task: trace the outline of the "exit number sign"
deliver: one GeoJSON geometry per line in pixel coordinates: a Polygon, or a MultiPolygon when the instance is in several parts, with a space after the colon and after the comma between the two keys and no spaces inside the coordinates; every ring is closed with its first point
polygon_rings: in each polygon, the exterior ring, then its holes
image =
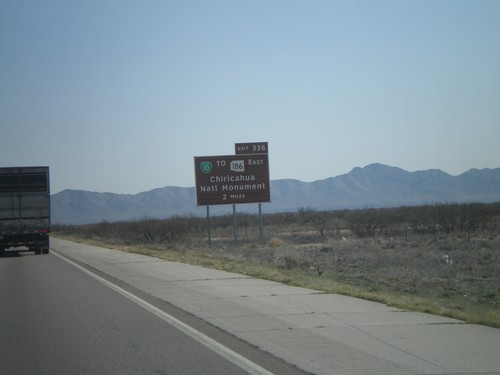
{"type": "Polygon", "coordinates": [[[268,142],[257,142],[255,143],[235,143],[235,154],[268,154],[268,142]]]}

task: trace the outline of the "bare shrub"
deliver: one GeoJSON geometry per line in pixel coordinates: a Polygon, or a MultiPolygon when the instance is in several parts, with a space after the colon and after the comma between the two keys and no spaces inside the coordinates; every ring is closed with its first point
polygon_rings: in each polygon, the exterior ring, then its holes
{"type": "Polygon", "coordinates": [[[299,266],[299,262],[295,257],[291,256],[285,256],[284,259],[284,267],[287,269],[294,269],[298,267],[299,266]]]}
{"type": "Polygon", "coordinates": [[[298,210],[299,215],[301,219],[302,223],[306,224],[311,223],[315,214],[315,209],[311,207],[307,206],[308,207],[299,207],[298,210]]]}
{"type": "Polygon", "coordinates": [[[444,233],[449,234],[459,232],[465,232],[469,238],[471,233],[480,230],[484,230],[493,223],[495,214],[492,206],[484,204],[474,203],[469,203],[465,204],[438,204],[431,206],[416,207],[412,210],[411,221],[412,227],[418,232],[432,234],[436,241],[438,233],[444,233]]]}
{"type": "Polygon", "coordinates": [[[350,212],[350,213],[346,219],[347,219],[350,230],[359,237],[375,237],[379,235],[385,229],[386,225],[386,220],[384,214],[382,210],[370,209],[366,209],[362,210],[358,210],[350,212]]]}
{"type": "Polygon", "coordinates": [[[191,221],[182,217],[178,216],[173,217],[165,220],[159,221],[157,229],[158,233],[158,243],[166,243],[170,244],[178,242],[182,242],[186,237],[189,231],[191,221]]]}
{"type": "Polygon", "coordinates": [[[271,247],[280,247],[284,245],[285,243],[282,239],[274,237],[269,240],[268,245],[271,247]]]}
{"type": "Polygon", "coordinates": [[[158,228],[158,221],[146,215],[142,219],[134,222],[132,226],[132,232],[131,234],[133,239],[140,242],[149,243],[153,243],[157,241],[158,235],[157,226],[158,228]]]}

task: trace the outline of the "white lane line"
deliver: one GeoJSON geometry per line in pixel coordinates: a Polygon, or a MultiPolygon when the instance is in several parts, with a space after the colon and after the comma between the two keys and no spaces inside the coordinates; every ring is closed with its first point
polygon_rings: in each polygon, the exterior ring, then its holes
{"type": "Polygon", "coordinates": [[[123,289],[109,281],[97,275],[85,268],[70,260],[54,251],[51,251],[51,253],[62,259],[98,281],[114,290],[145,309],[169,324],[175,327],[201,344],[212,350],[240,368],[252,375],[274,375],[272,373],[246,358],[228,348],[165,312],[131,293],[123,289]]]}

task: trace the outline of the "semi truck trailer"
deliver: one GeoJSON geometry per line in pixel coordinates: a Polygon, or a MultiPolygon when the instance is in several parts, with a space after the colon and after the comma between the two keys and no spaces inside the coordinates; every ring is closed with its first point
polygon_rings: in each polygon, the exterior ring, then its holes
{"type": "Polygon", "coordinates": [[[5,255],[5,251],[10,248],[21,247],[26,247],[37,254],[49,254],[49,236],[51,227],[50,208],[50,192],[49,167],[41,166],[39,167],[0,167],[0,255],[5,255]]]}

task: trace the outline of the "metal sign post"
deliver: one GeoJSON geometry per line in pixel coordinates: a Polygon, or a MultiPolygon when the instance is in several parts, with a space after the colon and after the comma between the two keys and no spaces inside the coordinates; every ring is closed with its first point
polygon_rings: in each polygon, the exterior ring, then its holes
{"type": "Polygon", "coordinates": [[[211,206],[206,206],[207,220],[207,225],[208,245],[210,248],[211,244],[211,223],[209,207],[211,206]]]}
{"type": "Polygon", "coordinates": [[[259,234],[260,244],[263,245],[264,243],[263,227],[262,222],[262,214],[261,203],[258,204],[259,212],[259,234]]]}
{"type": "Polygon", "coordinates": [[[236,206],[237,205],[233,204],[233,230],[234,240],[235,246],[237,243],[237,230],[236,213],[236,206]]]}

